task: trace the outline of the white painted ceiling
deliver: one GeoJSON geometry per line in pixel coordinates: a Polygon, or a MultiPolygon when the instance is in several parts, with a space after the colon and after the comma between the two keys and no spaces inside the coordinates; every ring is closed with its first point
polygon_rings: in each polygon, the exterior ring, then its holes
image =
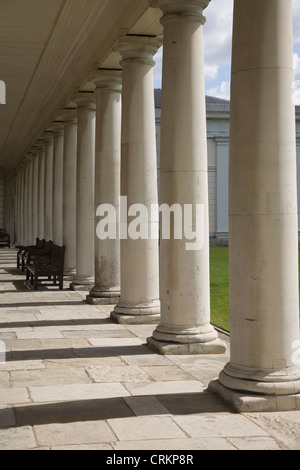
{"type": "Polygon", "coordinates": [[[47,128],[61,109],[71,101],[73,93],[84,86],[91,71],[97,67],[118,68],[120,56],[112,51],[113,44],[120,35],[131,34],[157,35],[162,34],[159,10],[149,8],[148,0],[0,0],[0,79],[6,83],[6,104],[0,104],[0,166],[6,171],[13,169],[39,136],[42,131],[47,128]]]}

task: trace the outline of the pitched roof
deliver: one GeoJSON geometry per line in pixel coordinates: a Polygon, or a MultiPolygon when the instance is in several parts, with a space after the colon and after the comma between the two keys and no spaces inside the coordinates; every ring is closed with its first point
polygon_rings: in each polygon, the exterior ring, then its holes
{"type": "MultiPolygon", "coordinates": [[[[230,109],[230,101],[223,99],[215,97],[210,96],[206,96],[206,106],[207,112],[229,113],[230,109]]],[[[155,108],[161,108],[161,89],[155,89],[154,91],[155,103],[155,108]]]]}

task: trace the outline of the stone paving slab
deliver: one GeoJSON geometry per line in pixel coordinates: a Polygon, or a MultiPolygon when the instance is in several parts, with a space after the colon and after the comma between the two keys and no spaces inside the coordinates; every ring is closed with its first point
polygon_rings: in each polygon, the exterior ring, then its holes
{"type": "Polygon", "coordinates": [[[112,367],[106,366],[98,367],[96,366],[87,368],[87,372],[94,382],[98,383],[115,382],[130,382],[128,383],[136,382],[149,381],[151,380],[148,374],[138,367],[136,366],[127,366],[123,365],[122,367],[112,367]]]}
{"type": "Polygon", "coordinates": [[[28,371],[36,369],[44,369],[45,367],[44,363],[40,360],[32,361],[28,360],[30,361],[9,361],[4,364],[0,364],[0,371],[6,371],[21,370],[28,371]]]}
{"type": "Polygon", "coordinates": [[[176,381],[193,380],[194,378],[189,374],[184,371],[178,367],[174,365],[169,365],[167,366],[143,366],[142,369],[156,381],[176,381]]]}
{"type": "Polygon", "coordinates": [[[0,428],[7,428],[13,426],[15,426],[16,422],[15,416],[12,408],[8,406],[0,406],[0,428]]]}
{"type": "Polygon", "coordinates": [[[9,388],[10,388],[9,376],[9,372],[0,372],[0,389],[9,388]]]}
{"type": "Polygon", "coordinates": [[[87,368],[91,366],[110,366],[114,367],[117,366],[121,366],[123,363],[119,357],[89,357],[88,361],[84,358],[75,357],[77,358],[48,359],[43,361],[44,367],[57,369],[58,368],[64,369],[75,368],[87,368]]]}
{"type": "Polygon", "coordinates": [[[34,449],[49,450],[170,450],[265,450],[300,449],[300,412],[251,413],[237,414],[219,397],[207,389],[208,382],[217,376],[229,359],[229,354],[204,356],[200,355],[162,356],[154,353],[145,342],[157,325],[122,325],[113,323],[109,316],[114,306],[93,306],[85,302],[86,292],[69,291],[65,282],[65,290],[49,289],[33,292],[22,286],[23,275],[14,268],[0,273],[1,298],[0,303],[0,340],[6,342],[7,362],[0,365],[0,450],[34,449]]]}
{"type": "Polygon", "coordinates": [[[66,401],[71,400],[73,401],[104,398],[108,398],[128,396],[129,392],[120,384],[114,383],[102,383],[100,384],[86,384],[66,385],[44,386],[46,387],[30,387],[29,391],[33,401],[37,403],[40,402],[66,401]]]}
{"type": "Polygon", "coordinates": [[[112,398],[97,398],[54,402],[34,403],[15,405],[13,410],[17,426],[48,424],[53,423],[71,423],[88,421],[103,420],[118,418],[126,418],[134,416],[134,412],[125,399],[118,397],[112,398]]]}
{"type": "Polygon", "coordinates": [[[11,372],[10,379],[12,387],[36,387],[53,385],[76,384],[83,384],[92,383],[88,375],[84,370],[80,369],[73,368],[69,368],[67,375],[64,369],[48,369],[25,371],[15,371],[11,372]]]}
{"type": "Polygon", "coordinates": [[[172,450],[176,451],[181,450],[191,450],[195,451],[200,450],[237,450],[236,446],[225,439],[215,438],[193,439],[163,439],[146,440],[142,441],[139,440],[135,442],[129,441],[119,442],[114,445],[114,449],[117,451],[125,451],[134,450],[138,451],[145,450],[172,450]]]}
{"type": "Polygon", "coordinates": [[[289,411],[290,412],[260,413],[245,414],[248,418],[263,429],[274,438],[276,439],[288,448],[296,450],[300,450],[300,411],[289,411]]]}
{"type": "Polygon", "coordinates": [[[20,403],[25,403],[30,401],[29,395],[27,389],[25,388],[17,388],[13,389],[0,389],[0,405],[6,405],[20,403]]]}
{"type": "Polygon", "coordinates": [[[37,445],[32,427],[27,426],[23,427],[14,428],[16,427],[11,427],[7,429],[0,429],[0,450],[23,450],[34,449],[37,445]]]}
{"type": "Polygon", "coordinates": [[[39,446],[58,446],[62,443],[65,445],[76,445],[96,443],[108,443],[114,440],[115,436],[111,429],[106,422],[101,420],[102,421],[88,421],[72,423],[52,423],[44,425],[38,425],[34,426],[35,435],[39,446]]]}
{"type": "Polygon", "coordinates": [[[192,393],[196,393],[203,392],[204,386],[198,381],[165,381],[163,382],[153,382],[155,383],[147,382],[131,383],[127,383],[126,386],[132,396],[137,396],[169,394],[192,393]]]}
{"type": "Polygon", "coordinates": [[[154,396],[140,396],[134,397],[125,397],[124,400],[133,411],[136,416],[142,416],[163,415],[170,415],[170,411],[166,408],[158,398],[154,396]]]}
{"type": "MultiPolygon", "coordinates": [[[[68,451],[66,450],[73,451],[112,451],[113,447],[107,444],[85,444],[87,445],[81,444],[83,445],[78,445],[58,446],[54,446],[50,449],[56,451],[68,451]]],[[[46,449],[49,450],[49,448],[46,449]]]]}
{"type": "Polygon", "coordinates": [[[211,415],[191,416],[175,416],[173,419],[182,429],[192,437],[222,437],[267,436],[267,433],[260,427],[255,424],[244,416],[239,415],[219,414],[218,415],[210,414],[211,415]]]}
{"type": "Polygon", "coordinates": [[[120,441],[133,441],[155,439],[163,439],[166,435],[170,438],[175,438],[186,439],[186,435],[178,425],[169,417],[164,416],[160,417],[155,416],[153,417],[144,416],[142,417],[137,417],[118,419],[111,419],[107,421],[120,441]]]}

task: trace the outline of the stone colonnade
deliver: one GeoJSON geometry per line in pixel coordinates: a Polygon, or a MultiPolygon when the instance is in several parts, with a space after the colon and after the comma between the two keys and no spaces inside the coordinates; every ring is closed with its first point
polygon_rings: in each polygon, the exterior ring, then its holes
{"type": "MultiPolygon", "coordinates": [[[[19,165],[8,186],[14,193],[13,203],[14,231],[18,243],[31,244],[35,236],[51,239],[66,246],[66,273],[71,279],[71,288],[90,291],[86,300],[93,304],[114,304],[111,319],[121,323],[158,323],[148,344],[161,354],[221,354],[226,349],[210,322],[208,190],[204,72],[202,35],[205,22],[203,12],[210,0],[149,0],[150,6],[161,9],[164,37],[161,142],[160,203],[169,208],[178,205],[182,210],[191,205],[194,210],[189,224],[182,223],[186,232],[200,235],[196,245],[175,234],[178,227],[171,228],[169,239],[161,234],[160,245],[154,236],[128,237],[127,228],[137,215],[136,205],[141,204],[148,210],[140,216],[140,231],[145,224],[157,233],[158,214],[153,85],[153,56],[161,44],[161,38],[145,36],[120,36],[113,49],[121,55],[119,70],[98,69],[90,78],[97,88],[92,92],[79,91],[67,107],[57,112],[61,120],[58,130],[50,124],[19,165]],[[98,225],[110,209],[105,204],[114,208],[117,222],[116,237],[108,239],[98,233],[98,225]]],[[[233,37],[229,203],[230,231],[230,302],[231,342],[230,361],[210,388],[231,403],[239,411],[300,409],[299,322],[296,170],[293,92],[292,0],[235,0],[233,37]]]]}

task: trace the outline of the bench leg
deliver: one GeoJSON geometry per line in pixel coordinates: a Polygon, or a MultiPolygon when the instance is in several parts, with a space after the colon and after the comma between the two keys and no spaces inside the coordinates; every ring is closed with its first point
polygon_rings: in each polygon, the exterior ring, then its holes
{"type": "Polygon", "coordinates": [[[38,276],[39,275],[35,274],[34,279],[34,288],[33,286],[34,290],[38,290],[38,276]]]}

